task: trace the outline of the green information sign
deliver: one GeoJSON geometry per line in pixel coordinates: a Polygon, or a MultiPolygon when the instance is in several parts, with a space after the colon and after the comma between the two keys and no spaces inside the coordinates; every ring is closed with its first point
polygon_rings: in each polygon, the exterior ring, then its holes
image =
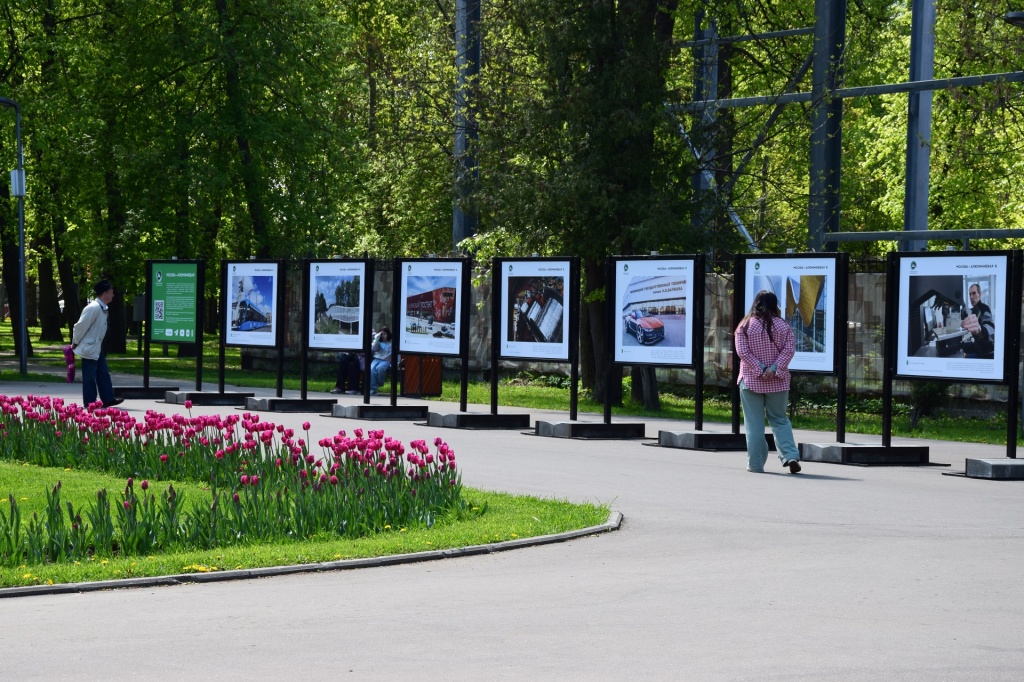
{"type": "Polygon", "coordinates": [[[150,316],[150,341],[161,343],[191,343],[196,341],[197,334],[196,325],[198,302],[198,264],[183,262],[153,262],[152,267],[152,294],[150,316]]]}

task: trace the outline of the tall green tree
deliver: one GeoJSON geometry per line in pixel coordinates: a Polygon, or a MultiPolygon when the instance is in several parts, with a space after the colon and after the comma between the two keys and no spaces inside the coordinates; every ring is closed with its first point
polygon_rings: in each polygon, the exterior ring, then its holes
{"type": "Polygon", "coordinates": [[[666,83],[672,56],[676,2],[653,0],[637,2],[558,0],[529,0],[512,4],[497,3],[512,62],[488,62],[481,78],[484,95],[481,116],[481,236],[473,245],[501,253],[508,244],[520,252],[580,255],[583,273],[582,377],[599,401],[604,395],[607,356],[605,299],[608,282],[603,262],[609,254],[645,253],[651,249],[692,251],[700,246],[700,237],[689,233],[688,172],[692,166],[664,104],[672,99],[666,83]],[[519,67],[530,70],[533,79],[523,79],[519,67]]]}

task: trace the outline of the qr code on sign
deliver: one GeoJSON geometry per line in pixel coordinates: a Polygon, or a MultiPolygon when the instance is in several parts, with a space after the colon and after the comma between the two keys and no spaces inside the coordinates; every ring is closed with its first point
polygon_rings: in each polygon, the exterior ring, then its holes
{"type": "Polygon", "coordinates": [[[164,321],[164,300],[155,300],[153,314],[154,312],[154,321],[164,321]]]}

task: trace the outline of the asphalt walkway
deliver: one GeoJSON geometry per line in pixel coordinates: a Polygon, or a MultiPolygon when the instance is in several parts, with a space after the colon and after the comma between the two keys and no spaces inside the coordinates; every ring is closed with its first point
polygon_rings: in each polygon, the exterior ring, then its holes
{"type": "MultiPolygon", "coordinates": [[[[685,430],[693,424],[648,419],[646,441],[591,441],[544,438],[513,431],[435,429],[408,422],[360,422],[307,414],[274,413],[267,418],[296,427],[308,419],[315,435],[374,425],[405,441],[442,435],[455,450],[468,486],[549,497],[607,502],[626,517],[619,531],[559,544],[488,555],[388,567],[200,585],[188,585],[0,600],[0,680],[106,679],[591,680],[1019,680],[1024,678],[1024,648],[1018,640],[1024,620],[1024,599],[1017,584],[1024,561],[1024,484],[944,476],[943,472],[963,469],[965,457],[1002,458],[1005,447],[928,441],[932,460],[952,467],[868,468],[805,462],[803,474],[789,475],[774,459],[762,475],[745,472],[745,452],[706,453],[653,446],[659,430],[685,430]]],[[[80,385],[13,382],[0,386],[0,393],[43,394],[80,399],[80,385]]],[[[156,401],[130,400],[122,406],[139,415],[149,408],[171,414],[185,408],[156,401]]],[[[796,431],[801,442],[832,442],[834,434],[796,431]]],[[[457,412],[457,405],[429,402],[431,412],[457,412]]],[[[567,414],[536,412],[532,419],[563,421],[567,414]]],[[[235,408],[193,407],[193,413],[222,413],[235,408]]],[[[849,435],[848,442],[878,442],[877,438],[849,435]]],[[[117,378],[115,385],[140,384],[140,378],[117,378]]],[[[336,396],[354,404],[362,398],[336,396]]]]}

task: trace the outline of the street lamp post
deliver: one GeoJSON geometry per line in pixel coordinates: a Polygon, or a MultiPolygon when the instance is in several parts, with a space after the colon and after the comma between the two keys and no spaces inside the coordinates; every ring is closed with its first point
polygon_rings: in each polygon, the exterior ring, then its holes
{"type": "Polygon", "coordinates": [[[15,112],[16,126],[17,166],[15,170],[11,172],[11,186],[12,194],[18,198],[19,269],[19,280],[20,354],[20,372],[23,376],[27,375],[28,338],[27,331],[26,298],[25,284],[26,278],[24,219],[25,177],[24,168],[24,157],[21,133],[21,122],[20,107],[17,102],[5,97],[0,97],[0,105],[13,108],[15,112]]]}

